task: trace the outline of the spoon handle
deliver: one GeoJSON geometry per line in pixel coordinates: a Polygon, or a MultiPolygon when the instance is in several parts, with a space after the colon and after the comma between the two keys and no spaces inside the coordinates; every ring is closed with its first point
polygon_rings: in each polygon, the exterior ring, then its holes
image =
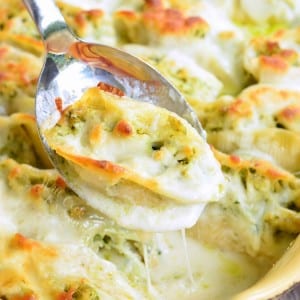
{"type": "Polygon", "coordinates": [[[75,38],[68,27],[63,16],[53,0],[23,0],[24,3],[32,17],[47,47],[47,50],[51,52],[63,52],[71,42],[74,42],[75,38]]]}

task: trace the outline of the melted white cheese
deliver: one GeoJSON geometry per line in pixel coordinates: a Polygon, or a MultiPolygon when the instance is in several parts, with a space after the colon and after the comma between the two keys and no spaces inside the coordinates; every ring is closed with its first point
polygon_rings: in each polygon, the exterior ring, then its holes
{"type": "Polygon", "coordinates": [[[115,201],[118,200],[107,196],[90,186],[86,180],[88,175],[80,169],[78,171],[81,177],[78,181],[74,178],[71,183],[76,185],[78,194],[88,199],[89,204],[100,211],[104,211],[107,216],[117,221],[118,224],[126,228],[132,229],[136,229],[155,232],[160,231],[164,231],[177,230],[183,228],[188,228],[195,224],[202,212],[206,204],[205,203],[185,205],[179,205],[170,203],[166,206],[162,205],[155,207],[146,207],[142,205],[135,204],[134,207],[132,204],[121,201],[115,201]],[[81,180],[85,180],[84,184],[81,180]]]}
{"type": "Polygon", "coordinates": [[[232,295],[255,282],[257,277],[260,275],[259,266],[255,265],[250,259],[244,256],[210,248],[204,246],[192,239],[186,237],[188,255],[191,262],[191,270],[193,277],[194,284],[192,286],[187,270],[185,248],[182,241],[181,231],[165,234],[157,234],[157,244],[160,251],[160,256],[153,255],[152,260],[150,255],[150,266],[152,282],[153,286],[161,293],[161,299],[183,300],[215,299],[230,299],[232,295]]]}
{"type": "Polygon", "coordinates": [[[219,164],[214,157],[209,146],[189,123],[175,114],[164,109],[153,105],[118,96],[102,91],[98,88],[91,88],[83,95],[81,99],[66,109],[60,122],[52,128],[44,132],[49,145],[57,154],[66,160],[59,167],[65,172],[65,177],[77,193],[92,206],[106,215],[122,226],[132,229],[151,231],[167,231],[190,227],[195,224],[204,207],[207,202],[218,201],[223,191],[224,180],[219,164]],[[112,129],[107,129],[120,120],[126,120],[132,131],[128,137],[121,137],[112,129]],[[114,180],[109,180],[97,164],[103,161],[109,162],[113,166],[122,170],[118,176],[111,171],[109,176],[115,176],[114,180]],[[90,128],[101,128],[101,139],[97,139],[94,143],[90,143],[90,128]],[[73,130],[70,121],[70,115],[79,120],[76,124],[77,130],[73,130]],[[158,151],[153,149],[152,144],[158,141],[163,144],[158,151]],[[182,163],[182,158],[187,163],[182,163]]]}
{"type": "Polygon", "coordinates": [[[58,242],[62,243],[75,241],[79,240],[80,236],[73,226],[65,219],[63,215],[51,214],[45,209],[43,205],[36,207],[35,203],[28,199],[26,199],[26,195],[19,195],[9,189],[1,177],[0,182],[0,192],[1,196],[0,207],[0,226],[10,232],[20,232],[28,237],[32,237],[36,239],[48,242],[58,242]]]}

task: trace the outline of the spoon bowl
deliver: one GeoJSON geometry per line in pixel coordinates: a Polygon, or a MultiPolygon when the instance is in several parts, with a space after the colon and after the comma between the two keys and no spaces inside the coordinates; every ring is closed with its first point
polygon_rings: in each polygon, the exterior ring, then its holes
{"type": "Polygon", "coordinates": [[[35,110],[37,123],[42,141],[54,166],[73,190],[83,197],[78,184],[68,181],[67,173],[64,169],[64,163],[61,158],[48,144],[43,132],[55,125],[61,116],[61,112],[67,107],[81,98],[86,90],[99,84],[112,88],[135,100],[147,102],[167,109],[186,119],[205,140],[205,133],[201,126],[196,115],[179,92],[157,71],[141,60],[125,52],[109,46],[85,42],[75,37],[66,24],[59,10],[52,0],[23,0],[37,26],[44,41],[47,52],[44,65],[40,76],[36,94],[35,110]]]}

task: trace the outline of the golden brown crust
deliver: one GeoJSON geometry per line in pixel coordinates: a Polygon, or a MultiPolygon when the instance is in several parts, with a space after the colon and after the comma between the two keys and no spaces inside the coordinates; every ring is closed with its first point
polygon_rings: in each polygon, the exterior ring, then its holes
{"type": "Polygon", "coordinates": [[[119,180],[123,176],[126,174],[126,170],[118,165],[112,163],[112,162],[104,160],[97,160],[89,158],[85,156],[83,156],[75,155],[65,151],[65,149],[57,148],[55,150],[57,154],[61,156],[70,161],[74,162],[80,166],[90,169],[92,171],[99,172],[107,178],[113,181],[119,180]]]}
{"type": "Polygon", "coordinates": [[[16,86],[21,87],[27,88],[27,86],[36,84],[38,79],[40,65],[34,65],[33,63],[34,57],[27,53],[15,51],[15,49],[9,45],[5,44],[0,45],[0,71],[1,69],[0,83],[7,82],[13,82],[16,86]]]}
{"type": "Polygon", "coordinates": [[[201,30],[204,32],[206,32],[208,28],[208,25],[205,20],[200,17],[193,16],[191,17],[185,17],[181,11],[175,9],[171,9],[165,8],[167,9],[158,9],[146,11],[142,16],[142,19],[146,26],[146,27],[150,28],[154,27],[160,34],[174,34],[178,35],[185,34],[190,31],[201,30]]]}
{"type": "Polygon", "coordinates": [[[130,123],[125,120],[119,120],[115,126],[114,128],[114,132],[119,135],[123,137],[130,137],[133,133],[133,129],[130,124],[130,123]]]}
{"type": "Polygon", "coordinates": [[[42,184],[37,184],[33,185],[30,189],[30,193],[29,191],[31,197],[34,199],[41,199],[42,195],[44,191],[44,185],[42,184]]]}
{"type": "Polygon", "coordinates": [[[89,132],[88,138],[90,143],[92,146],[98,144],[101,140],[102,134],[102,130],[103,130],[101,125],[99,124],[95,125],[94,125],[89,132]]]}
{"type": "Polygon", "coordinates": [[[259,59],[259,63],[261,68],[268,69],[271,71],[278,73],[283,73],[287,72],[288,68],[288,65],[284,60],[277,56],[270,56],[272,57],[266,56],[260,56],[259,59]]]}
{"type": "Polygon", "coordinates": [[[58,176],[55,182],[55,183],[58,188],[64,189],[68,186],[67,185],[64,179],[60,176],[58,176]]]}
{"type": "Polygon", "coordinates": [[[19,233],[16,233],[12,238],[10,243],[11,247],[17,250],[24,251],[28,252],[37,251],[41,254],[46,256],[49,257],[53,258],[57,256],[57,252],[55,248],[50,246],[46,246],[33,239],[30,239],[19,233]]]}
{"type": "Polygon", "coordinates": [[[39,56],[44,53],[44,48],[43,43],[38,35],[33,22],[22,1],[14,0],[9,1],[9,5],[3,1],[0,5],[1,26],[0,33],[0,42],[4,41],[9,44],[14,45],[20,48],[28,51],[39,56]]]}
{"type": "Polygon", "coordinates": [[[208,132],[229,130],[233,130],[237,132],[246,130],[250,136],[252,131],[259,130],[266,128],[271,128],[282,127],[287,130],[293,131],[297,133],[300,132],[298,113],[299,108],[300,92],[287,89],[280,87],[274,87],[269,85],[257,84],[245,89],[237,98],[225,99],[221,98],[215,102],[204,105],[203,107],[201,119],[205,128],[208,132]]]}
{"type": "Polygon", "coordinates": [[[230,116],[235,116],[233,117],[240,118],[250,116],[252,115],[252,112],[251,105],[247,102],[240,98],[238,98],[233,102],[229,104],[229,105],[222,108],[221,107],[222,112],[226,114],[226,113],[230,116]]]}
{"type": "Polygon", "coordinates": [[[145,2],[145,8],[148,9],[163,9],[163,7],[164,5],[162,0],[147,0],[143,1],[145,2]]]}
{"type": "Polygon", "coordinates": [[[245,68],[260,82],[270,82],[279,83],[295,68],[299,68],[300,56],[297,46],[300,35],[300,31],[297,27],[292,29],[284,30],[280,30],[274,33],[273,35],[265,37],[259,37],[252,39],[245,53],[245,68]]]}
{"type": "Polygon", "coordinates": [[[243,159],[236,155],[230,154],[228,155],[216,150],[212,147],[215,156],[222,166],[227,166],[237,171],[242,169],[255,170],[256,173],[272,180],[280,180],[280,179],[289,181],[294,181],[295,177],[289,172],[284,170],[265,160],[258,159],[252,158],[254,159],[247,160],[243,159]]]}
{"type": "Polygon", "coordinates": [[[100,9],[94,9],[86,10],[74,5],[69,4],[62,1],[57,1],[57,3],[68,24],[75,32],[79,37],[83,37],[87,35],[90,28],[100,28],[102,20],[104,15],[104,11],[100,9]]]}
{"type": "Polygon", "coordinates": [[[182,11],[178,9],[165,7],[161,1],[147,1],[143,11],[139,12],[124,10],[117,11],[115,14],[115,18],[118,24],[121,24],[120,29],[124,34],[134,42],[146,40],[145,39],[145,35],[149,34],[149,39],[151,39],[151,33],[155,33],[157,38],[160,36],[182,36],[182,37],[194,35],[203,37],[209,29],[209,25],[204,19],[199,16],[188,16],[182,11]],[[131,31],[136,34],[130,36],[125,32],[126,30],[131,31]],[[144,32],[140,34],[144,36],[139,36],[138,33],[142,27],[144,32]]]}
{"type": "Polygon", "coordinates": [[[281,119],[285,122],[284,123],[288,122],[292,122],[296,121],[300,119],[300,103],[299,105],[295,104],[293,104],[283,108],[277,115],[279,123],[281,119]]]}
{"type": "MultiPolygon", "coordinates": [[[[61,156],[67,160],[76,164],[77,165],[89,170],[91,177],[94,171],[95,178],[100,175],[103,181],[105,178],[110,185],[114,185],[122,181],[131,181],[136,182],[142,186],[151,190],[156,190],[158,184],[155,180],[146,178],[142,178],[133,172],[114,163],[110,161],[93,159],[83,156],[75,155],[65,151],[65,149],[57,148],[55,150],[57,154],[61,156]]],[[[161,196],[157,196],[158,200],[161,196]]]]}

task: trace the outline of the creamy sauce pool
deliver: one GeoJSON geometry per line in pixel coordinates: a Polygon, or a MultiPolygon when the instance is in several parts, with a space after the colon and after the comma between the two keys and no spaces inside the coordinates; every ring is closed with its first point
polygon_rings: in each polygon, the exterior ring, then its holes
{"type": "Polygon", "coordinates": [[[149,269],[152,285],[160,292],[164,299],[169,299],[180,300],[184,299],[188,300],[197,299],[229,299],[237,292],[246,288],[255,282],[261,275],[262,269],[247,257],[234,253],[206,247],[199,242],[187,237],[186,239],[187,251],[187,255],[182,239],[182,235],[180,231],[171,233],[156,234],[157,243],[161,251],[161,255],[157,256],[153,259],[149,258],[149,269]],[[189,267],[186,262],[186,255],[189,257],[193,283],[191,280],[188,270],[189,267]]]}

